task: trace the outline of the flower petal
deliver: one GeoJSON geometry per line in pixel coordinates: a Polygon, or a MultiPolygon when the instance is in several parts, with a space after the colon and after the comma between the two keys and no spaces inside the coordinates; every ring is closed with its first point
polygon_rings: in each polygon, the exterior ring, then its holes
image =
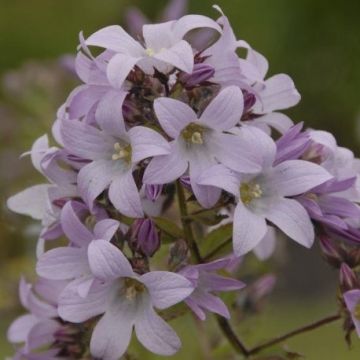
{"type": "Polygon", "coordinates": [[[66,203],[61,212],[61,222],[62,228],[65,234],[69,239],[73,243],[80,247],[87,246],[94,237],[92,233],[88,229],[80,220],[74,209],[74,203],[70,201],[66,203]]]}
{"type": "Polygon", "coordinates": [[[109,198],[112,203],[116,209],[126,216],[135,218],[139,218],[143,217],[143,211],[140,196],[135,182],[131,171],[127,171],[126,173],[120,174],[113,180],[110,186],[109,191],[109,198]]]}
{"type": "Polygon", "coordinates": [[[169,98],[159,98],[154,101],[154,109],[161,126],[168,135],[175,139],[179,136],[180,133],[189,123],[197,120],[197,116],[193,110],[186,104],[180,101],[169,98]]]}
{"type": "Polygon", "coordinates": [[[111,153],[114,141],[109,137],[94,127],[77,120],[62,120],[60,125],[61,135],[66,149],[72,154],[84,159],[95,160],[99,160],[108,157],[111,153]]]}
{"type": "Polygon", "coordinates": [[[109,284],[104,284],[96,283],[85,298],[79,295],[78,287],[83,282],[82,278],[69,283],[59,297],[59,306],[58,311],[59,315],[63,320],[72,322],[73,323],[80,323],[105,312],[107,305],[107,299],[109,291],[109,284]]]}
{"type": "Polygon", "coordinates": [[[7,334],[7,338],[9,342],[14,343],[18,343],[25,342],[30,331],[39,321],[39,319],[35,316],[31,314],[27,314],[19,317],[14,321],[13,321],[8,330],[7,334]]]}
{"type": "Polygon", "coordinates": [[[212,101],[207,107],[202,114],[199,120],[214,129],[221,130],[227,130],[233,128],[240,120],[243,112],[244,104],[243,96],[241,91],[239,87],[234,86],[230,86],[221,91],[212,101]]]}
{"type": "Polygon", "coordinates": [[[188,167],[188,163],[184,157],[184,155],[177,141],[170,142],[171,151],[169,155],[164,155],[153,158],[146,168],[143,179],[143,184],[165,184],[173,181],[180,177],[185,172],[188,167]]]}
{"type": "Polygon", "coordinates": [[[105,160],[99,160],[91,163],[83,167],[80,171],[78,177],[78,185],[79,191],[83,199],[88,206],[92,209],[93,202],[109,185],[114,177],[115,170],[113,166],[111,161],[105,160]]]}
{"type": "Polygon", "coordinates": [[[256,214],[249,210],[246,206],[239,202],[236,206],[234,215],[233,236],[233,244],[234,252],[236,256],[241,256],[254,249],[258,244],[264,237],[267,231],[266,220],[261,216],[256,214]]]}
{"type": "Polygon", "coordinates": [[[41,255],[38,261],[36,268],[37,274],[47,279],[58,280],[73,279],[91,271],[88,264],[87,254],[85,249],[69,247],[60,247],[48,251],[41,255]]]}
{"type": "Polygon", "coordinates": [[[180,340],[172,328],[158,315],[156,313],[150,304],[144,304],[140,310],[135,323],[135,329],[138,340],[149,350],[156,354],[160,355],[169,356],[175,354],[181,346],[181,342],[180,340]]]}
{"type": "Polygon", "coordinates": [[[163,49],[163,50],[155,54],[154,57],[156,59],[172,65],[177,68],[187,73],[191,73],[193,69],[194,64],[194,60],[193,51],[189,43],[184,40],[181,40],[174,45],[167,49],[163,49]]]}
{"type": "Polygon", "coordinates": [[[115,137],[121,137],[125,132],[125,125],[123,117],[122,108],[127,92],[118,90],[120,91],[111,90],[105,95],[99,103],[97,107],[95,117],[97,122],[101,128],[107,133],[115,137]]]}
{"type": "Polygon", "coordinates": [[[130,129],[128,133],[131,142],[132,152],[132,162],[135,163],[150,157],[169,154],[170,152],[170,146],[168,142],[157,132],[151,129],[141,126],[137,126],[130,129]]]}
{"type": "Polygon", "coordinates": [[[150,294],[152,303],[156,308],[160,309],[164,309],[169,307],[181,301],[190,295],[194,289],[191,282],[181,275],[170,272],[164,271],[152,271],[145,274],[140,277],[140,281],[144,283],[148,289],[150,294]]]}
{"type": "Polygon", "coordinates": [[[302,160],[288,160],[277,165],[266,179],[267,185],[269,188],[273,189],[283,196],[293,196],[301,194],[331,179],[332,177],[324,168],[316,164],[302,160]]]}
{"type": "Polygon", "coordinates": [[[264,216],[287,235],[294,240],[305,247],[310,248],[314,241],[314,229],[309,216],[303,206],[300,205],[296,200],[283,198],[279,198],[276,202],[273,202],[272,206],[264,212],[264,216]]]}
{"type": "Polygon", "coordinates": [[[7,201],[7,207],[12,211],[20,214],[29,216],[36,220],[42,220],[44,217],[46,212],[48,201],[48,191],[51,186],[50,184],[40,184],[27,188],[11,197],[7,201]]]}
{"type": "Polygon", "coordinates": [[[112,25],[99,30],[86,39],[85,44],[89,46],[96,46],[105,48],[116,52],[128,54],[139,55],[143,52],[142,46],[136,41],[121,27],[117,25],[112,25]]]}
{"type": "Polygon", "coordinates": [[[266,234],[259,244],[254,248],[254,252],[258,259],[262,260],[262,261],[266,260],[271,257],[271,256],[274,252],[276,245],[276,235],[275,230],[272,226],[268,226],[267,228],[267,232],[266,234]]]}
{"type": "Polygon", "coordinates": [[[131,71],[141,58],[139,57],[135,57],[120,53],[115,55],[110,61],[107,67],[107,77],[111,85],[115,88],[120,89],[123,85],[126,79],[131,71]]]}
{"type": "Polygon", "coordinates": [[[94,228],[94,236],[96,239],[100,239],[108,241],[110,241],[115,234],[117,230],[118,230],[120,225],[119,221],[111,219],[106,219],[102,220],[97,223],[96,224],[94,228]]]}
{"type": "Polygon", "coordinates": [[[105,240],[95,240],[90,243],[88,250],[89,263],[91,270],[96,277],[102,280],[110,280],[115,279],[119,277],[129,277],[133,276],[132,268],[128,260],[118,248],[114,245],[105,240]]]}
{"type": "Polygon", "coordinates": [[[198,305],[205,309],[209,311],[220,315],[228,319],[230,319],[230,314],[228,309],[224,302],[218,297],[204,291],[193,291],[195,292],[191,295],[191,299],[195,301],[198,305]]]}

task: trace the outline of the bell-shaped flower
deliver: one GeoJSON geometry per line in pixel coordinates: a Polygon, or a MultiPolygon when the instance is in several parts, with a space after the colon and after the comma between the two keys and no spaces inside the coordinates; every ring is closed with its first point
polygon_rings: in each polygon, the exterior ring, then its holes
{"type": "Polygon", "coordinates": [[[139,192],[132,174],[136,166],[140,161],[150,157],[168,154],[170,150],[169,144],[162,136],[152,129],[141,126],[134,127],[129,130],[126,129],[121,109],[124,98],[119,92],[114,91],[107,94],[97,107],[96,116],[100,129],[77,120],[63,120],[60,127],[62,138],[66,149],[72,154],[91,161],[80,170],[77,181],[80,194],[89,207],[93,207],[93,202],[105,189],[109,188],[109,198],[115,208],[125,215],[131,217],[143,217],[143,212],[139,192]]]}
{"type": "Polygon", "coordinates": [[[171,182],[177,179],[189,169],[190,181],[193,192],[203,207],[211,207],[217,200],[220,193],[212,188],[197,185],[197,179],[203,172],[219,162],[238,172],[254,173],[261,169],[252,147],[247,146],[237,135],[226,133],[238,123],[243,110],[243,98],[240,88],[232,86],[221,91],[199,117],[192,108],[180,101],[168,98],[162,98],[155,100],[154,107],[157,117],[163,129],[174,140],[170,142],[171,154],[157,157],[152,160],[145,171],[143,180],[145,184],[162,184],[171,182]]]}
{"type": "Polygon", "coordinates": [[[231,258],[224,258],[209,263],[187,266],[178,272],[193,283],[195,289],[188,298],[186,298],[185,302],[200,320],[206,320],[206,315],[205,310],[218,314],[229,319],[230,315],[228,308],[220,298],[213,294],[213,292],[233,291],[241,289],[246,286],[243,282],[231,278],[218,275],[216,271],[226,268],[232,260],[231,258]]]}
{"type": "Polygon", "coordinates": [[[122,27],[115,25],[104,28],[96,32],[86,39],[85,44],[88,46],[97,46],[112,51],[114,55],[111,58],[107,67],[107,76],[110,83],[117,88],[121,87],[130,72],[136,65],[146,73],[153,74],[155,67],[159,72],[167,73],[171,71],[174,67],[184,72],[191,73],[193,69],[194,61],[192,46],[182,38],[191,30],[199,28],[210,28],[221,32],[220,26],[213,20],[204,16],[196,15],[187,15],[176,21],[171,21],[163,23],[143,26],[143,30],[144,46],[129,35],[122,27]]]}
{"type": "Polygon", "coordinates": [[[219,187],[234,195],[237,203],[234,214],[233,245],[235,255],[240,256],[255,248],[267,233],[266,219],[274,224],[293,240],[307,247],[311,247],[314,240],[314,230],[309,216],[304,208],[295,200],[289,198],[303,193],[314,187],[323,183],[333,177],[323,168],[315,164],[301,160],[288,160],[274,166],[274,162],[276,158],[276,143],[261,130],[249,126],[241,128],[241,134],[244,142],[253,142],[257,144],[258,151],[262,154],[262,171],[255,175],[246,175],[233,172],[222,165],[218,165],[205,172],[199,180],[200,184],[219,187]]]}
{"type": "Polygon", "coordinates": [[[68,202],[64,207],[61,214],[61,224],[64,232],[70,242],[70,246],[62,247],[57,247],[46,252],[39,257],[36,268],[38,275],[44,278],[52,280],[75,280],[78,287],[79,295],[85,296],[93,284],[94,280],[90,267],[88,257],[88,247],[93,240],[101,240],[110,241],[118,230],[120,225],[118,221],[110,219],[105,219],[96,223],[91,232],[80,220],[75,210],[76,202],[68,202]]]}
{"type": "Polygon", "coordinates": [[[101,240],[91,242],[89,249],[89,262],[92,272],[100,281],[92,287],[86,298],[79,296],[76,284],[70,284],[60,296],[59,315],[65,320],[75,323],[80,323],[104,313],[96,325],[91,337],[90,348],[93,357],[108,360],[117,360],[125,353],[131,338],[133,327],[139,341],[149,350],[159,355],[172,355],[180,348],[181,344],[179,338],[169,325],[155,312],[154,307],[158,309],[165,309],[181,301],[190,295],[193,290],[192,283],[179,274],[163,271],[154,271],[139,275],[134,272],[129,262],[120,250],[109,242],[101,240]]]}

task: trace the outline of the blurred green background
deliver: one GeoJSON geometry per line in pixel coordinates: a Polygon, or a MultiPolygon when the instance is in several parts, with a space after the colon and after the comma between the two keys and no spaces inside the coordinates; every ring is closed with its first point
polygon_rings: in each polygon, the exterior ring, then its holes
{"type": "MultiPolygon", "coordinates": [[[[0,226],[0,356],[10,355],[11,351],[5,340],[6,328],[15,315],[21,312],[17,300],[17,282],[21,272],[29,278],[33,275],[34,248],[38,229],[34,221],[8,213],[4,204],[7,197],[20,189],[39,182],[41,177],[31,168],[29,158],[18,159],[20,154],[29,149],[33,140],[49,130],[57,109],[76,82],[66,65],[66,57],[59,64],[58,57],[75,53],[80,29],[87,35],[101,27],[123,22],[125,7],[138,6],[151,18],[155,17],[167,1],[77,0],[0,0],[0,195],[1,203],[0,226]]],[[[296,121],[304,121],[309,127],[320,128],[333,132],[341,145],[349,147],[359,154],[360,138],[360,40],[360,1],[290,0],[218,0],[217,2],[228,16],[238,37],[244,39],[269,59],[271,75],[280,72],[288,73],[294,80],[302,96],[302,103],[287,113],[296,121]]],[[[336,275],[323,262],[316,247],[309,251],[287,242],[286,251],[282,251],[281,264],[277,266],[278,283],[267,307],[259,318],[247,320],[238,328],[250,344],[336,311],[335,293],[336,275]]],[[[346,349],[340,322],[287,342],[289,350],[300,352],[311,360],[360,359],[359,340],[354,338],[353,350],[346,349]]],[[[184,347],[175,358],[207,359],[221,358],[222,354],[209,356],[206,351],[206,341],[201,336],[201,327],[212,327],[212,320],[205,324],[196,324],[188,315],[185,320],[174,322],[184,340],[184,347]]],[[[211,8],[212,0],[189,0],[189,11],[217,17],[217,13],[211,8]]],[[[142,353],[141,359],[155,358],[142,353]]],[[[228,352],[224,344],[225,357],[228,352]]]]}

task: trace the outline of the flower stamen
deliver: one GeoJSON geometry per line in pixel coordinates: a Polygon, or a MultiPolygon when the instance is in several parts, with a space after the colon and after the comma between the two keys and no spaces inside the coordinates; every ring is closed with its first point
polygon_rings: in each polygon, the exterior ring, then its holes
{"type": "Polygon", "coordinates": [[[204,143],[204,134],[205,128],[200,125],[194,123],[190,123],[182,130],[181,134],[183,138],[188,144],[192,144],[201,145],[204,143]]]}
{"type": "Polygon", "coordinates": [[[131,156],[132,154],[131,147],[129,144],[125,146],[121,146],[118,142],[114,144],[114,149],[115,151],[112,156],[112,160],[116,161],[117,160],[125,160],[128,164],[131,160],[131,156]]]}
{"type": "Polygon", "coordinates": [[[134,300],[140,293],[144,292],[145,288],[144,284],[143,284],[136,280],[132,278],[126,278],[124,282],[125,288],[125,297],[129,300],[134,300]]]}
{"type": "Polygon", "coordinates": [[[245,205],[247,205],[253,201],[255,199],[256,199],[260,198],[263,194],[263,192],[259,184],[250,182],[248,183],[242,183],[240,187],[240,197],[242,201],[245,205]]]}

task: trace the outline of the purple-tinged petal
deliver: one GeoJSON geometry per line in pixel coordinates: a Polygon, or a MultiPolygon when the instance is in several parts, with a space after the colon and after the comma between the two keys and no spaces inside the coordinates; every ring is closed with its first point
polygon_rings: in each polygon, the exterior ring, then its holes
{"type": "Polygon", "coordinates": [[[199,120],[206,125],[214,129],[219,130],[228,130],[234,127],[240,120],[243,112],[244,104],[243,95],[239,87],[234,86],[230,86],[221,91],[215,98],[207,107],[202,114],[199,120]]]}
{"type": "Polygon", "coordinates": [[[274,112],[270,113],[269,113],[257,118],[251,122],[250,123],[258,124],[262,123],[267,125],[273,128],[282,134],[289,130],[290,127],[294,125],[293,121],[287,116],[285,114],[274,112]]]}
{"type": "Polygon", "coordinates": [[[47,184],[40,184],[28,188],[18,193],[11,197],[7,201],[7,207],[12,211],[16,213],[29,216],[36,220],[42,220],[44,217],[47,209],[48,199],[48,191],[51,185],[47,184]]]}
{"type": "Polygon", "coordinates": [[[29,309],[30,312],[39,318],[53,318],[57,317],[57,311],[56,306],[49,304],[40,298],[32,292],[31,292],[28,299],[29,309]]]}
{"type": "Polygon", "coordinates": [[[156,59],[172,65],[177,68],[187,73],[191,73],[193,69],[194,63],[193,51],[189,43],[184,40],[181,40],[174,45],[167,49],[165,49],[155,54],[154,57],[156,59]]]}
{"type": "Polygon", "coordinates": [[[198,305],[205,309],[209,311],[220,315],[228,319],[230,319],[230,314],[228,309],[224,302],[218,297],[215,296],[209,293],[203,291],[195,290],[193,294],[191,295],[191,299],[195,301],[198,305]]]}
{"type": "Polygon", "coordinates": [[[360,338],[360,321],[358,317],[354,314],[356,308],[359,307],[360,301],[360,290],[358,289],[353,289],[355,290],[350,290],[346,292],[343,294],[345,303],[351,314],[356,331],[359,338],[360,338]]]}
{"type": "Polygon", "coordinates": [[[54,342],[54,336],[55,332],[59,329],[60,325],[57,321],[49,319],[37,323],[30,331],[28,335],[28,339],[27,346],[28,350],[34,350],[38,349],[43,346],[48,345],[54,342]]]}
{"type": "Polygon", "coordinates": [[[274,224],[288,236],[300,244],[310,249],[314,241],[314,229],[309,216],[306,211],[296,200],[283,198],[279,198],[278,200],[273,202],[272,206],[264,213],[265,217],[274,224]]]}
{"type": "Polygon", "coordinates": [[[135,163],[150,157],[169,154],[170,152],[170,146],[168,142],[157,132],[151,129],[141,126],[137,126],[130,129],[128,133],[131,142],[132,152],[132,162],[135,163]]]}
{"type": "Polygon", "coordinates": [[[153,271],[145,274],[140,277],[140,281],[145,284],[150,294],[152,304],[159,309],[165,309],[181,301],[187,297],[192,293],[193,289],[191,282],[181,275],[170,272],[162,271],[153,271]]]}
{"type": "Polygon", "coordinates": [[[320,166],[310,162],[302,160],[288,160],[274,167],[272,172],[266,175],[267,180],[266,180],[268,188],[275,189],[280,194],[284,196],[292,196],[299,195],[331,179],[332,177],[325,169],[320,166]]]}
{"type": "Polygon", "coordinates": [[[49,143],[48,136],[45,134],[37,139],[32,146],[30,153],[32,163],[35,169],[37,169],[42,174],[41,161],[45,154],[48,149],[49,151],[49,143]]]}
{"type": "Polygon", "coordinates": [[[245,287],[246,285],[242,282],[238,280],[227,277],[222,276],[212,273],[201,274],[201,287],[204,287],[206,290],[211,291],[232,291],[239,290],[245,287]]]}
{"type": "Polygon", "coordinates": [[[257,154],[252,151],[237,135],[229,134],[217,134],[212,137],[211,149],[213,153],[218,160],[220,162],[231,169],[238,172],[245,173],[255,173],[261,171],[261,166],[257,154]]]}
{"type": "Polygon", "coordinates": [[[126,27],[128,30],[128,32],[136,38],[142,33],[142,29],[144,25],[150,22],[148,18],[137,8],[134,6],[126,9],[125,16],[126,27]]]}
{"type": "Polygon", "coordinates": [[[202,28],[206,28],[213,29],[222,34],[222,28],[213,20],[205,16],[199,15],[187,15],[184,16],[174,23],[173,29],[174,33],[178,39],[182,39],[189,31],[196,29],[202,28]]]}
{"type": "Polygon", "coordinates": [[[126,54],[120,54],[115,55],[110,61],[107,68],[107,76],[110,84],[115,88],[120,89],[123,85],[126,79],[133,68],[139,62],[141,58],[137,57],[130,56],[126,54]]]}
{"type": "Polygon", "coordinates": [[[206,315],[205,313],[197,303],[195,300],[190,297],[189,296],[186,300],[185,298],[185,302],[189,307],[195,314],[199,319],[203,321],[206,319],[206,315]]]}
{"type": "Polygon", "coordinates": [[[236,256],[241,256],[245,254],[255,248],[258,244],[264,237],[267,231],[267,226],[264,217],[257,215],[252,212],[243,204],[240,201],[236,206],[234,215],[233,236],[233,244],[234,252],[236,256]]]}
{"type": "Polygon", "coordinates": [[[89,46],[96,46],[108,49],[117,52],[127,54],[131,54],[135,56],[139,56],[143,53],[143,49],[141,45],[136,41],[121,27],[117,25],[112,25],[99,30],[86,39],[85,43],[89,46]]]}
{"type": "Polygon", "coordinates": [[[74,248],[70,247],[60,247],[48,251],[41,255],[38,261],[36,268],[38,275],[48,279],[59,280],[73,279],[91,271],[88,264],[87,254],[85,249],[74,248]]]}
{"type": "Polygon", "coordinates": [[[349,200],[340,197],[334,196],[324,195],[319,197],[319,205],[324,212],[329,214],[336,215],[342,217],[348,217],[356,219],[359,219],[360,215],[360,208],[349,200]]]}
{"type": "Polygon", "coordinates": [[[107,307],[107,299],[109,291],[109,284],[104,284],[96,283],[85,298],[80,296],[78,290],[78,286],[83,282],[81,278],[70,283],[61,294],[59,300],[59,307],[58,309],[59,315],[63,320],[72,322],[73,323],[81,323],[91,318],[104,313],[107,307]]]}
{"type": "Polygon", "coordinates": [[[220,188],[232,194],[237,197],[239,197],[240,181],[240,176],[224,166],[225,165],[218,164],[203,172],[203,173],[197,180],[198,184],[212,186],[220,188]]]}
{"type": "Polygon", "coordinates": [[[120,224],[117,220],[109,219],[105,219],[103,220],[102,220],[97,223],[96,224],[94,228],[94,238],[109,241],[112,239],[116,232],[119,228],[120,224]]]}
{"type": "Polygon", "coordinates": [[[99,103],[97,107],[95,116],[97,122],[102,130],[104,130],[106,133],[115,137],[121,137],[125,132],[125,125],[123,117],[122,109],[124,100],[128,93],[124,91],[117,91],[111,90],[105,95],[99,103]]]}
{"type": "Polygon", "coordinates": [[[177,141],[170,142],[171,151],[169,155],[164,155],[153,158],[147,167],[144,174],[143,181],[146,184],[165,184],[173,181],[180,177],[186,171],[188,167],[188,163],[184,157],[184,155],[177,141]]]}
{"type": "Polygon", "coordinates": [[[275,110],[279,110],[286,109],[295,105],[300,101],[301,97],[295,87],[294,83],[291,78],[287,75],[283,74],[278,74],[270,78],[265,81],[265,86],[259,93],[261,100],[254,108],[255,113],[262,113],[260,114],[271,112],[275,110]]]}
{"type": "Polygon", "coordinates": [[[147,349],[156,354],[165,356],[169,356],[175,354],[181,346],[181,342],[180,340],[174,331],[154,310],[149,302],[144,301],[137,316],[135,324],[135,331],[138,339],[147,349]]]}
{"type": "Polygon", "coordinates": [[[111,157],[114,142],[111,137],[107,136],[102,132],[94,127],[77,120],[62,120],[61,125],[61,135],[66,149],[74,155],[79,156],[80,158],[92,160],[98,160],[111,157]]]}
{"type": "Polygon", "coordinates": [[[105,314],[97,324],[92,334],[90,345],[91,354],[94,358],[108,360],[116,360],[120,359],[127,349],[130,342],[133,327],[136,315],[136,307],[134,302],[129,301],[124,297],[119,297],[113,301],[105,314]]]}
{"type": "Polygon", "coordinates": [[[112,203],[116,209],[126,216],[135,218],[139,218],[143,217],[143,211],[140,196],[134,179],[131,171],[127,171],[126,173],[118,175],[112,182],[109,189],[109,198],[112,203]]]}
{"type": "Polygon", "coordinates": [[[89,246],[88,251],[89,264],[92,272],[96,277],[102,280],[110,280],[115,279],[119,277],[129,277],[133,276],[133,271],[131,266],[129,262],[120,250],[114,245],[105,240],[93,240],[89,246]]]}
{"type": "Polygon", "coordinates": [[[69,239],[73,243],[80,247],[87,246],[91,241],[94,237],[92,233],[88,229],[80,220],[77,214],[74,209],[75,203],[70,201],[66,203],[61,212],[61,222],[62,228],[65,234],[69,239]]]}
{"type": "Polygon", "coordinates": [[[91,163],[83,167],[80,171],[78,177],[78,185],[79,191],[83,199],[91,209],[93,205],[93,202],[109,185],[114,178],[115,170],[113,165],[111,161],[105,160],[99,160],[91,163]]]}
{"type": "Polygon", "coordinates": [[[347,190],[352,187],[355,183],[358,177],[354,176],[343,180],[332,179],[312,189],[312,192],[319,194],[324,194],[328,193],[339,192],[347,190]]]}
{"type": "Polygon", "coordinates": [[[155,100],[154,105],[154,109],[157,117],[162,127],[167,134],[173,138],[177,138],[182,130],[190,123],[197,120],[197,116],[193,110],[186,104],[180,101],[169,98],[160,98],[155,100]]]}
{"type": "Polygon", "coordinates": [[[161,17],[163,21],[175,20],[179,18],[186,13],[187,5],[187,0],[170,0],[167,5],[164,9],[161,17]]]}
{"type": "Polygon", "coordinates": [[[275,230],[272,226],[268,226],[268,229],[266,234],[259,244],[254,248],[254,252],[258,259],[264,261],[271,257],[275,250],[276,244],[276,235],[275,230]]]}
{"type": "Polygon", "coordinates": [[[7,338],[9,342],[14,343],[18,343],[25,342],[30,331],[39,321],[39,319],[35,316],[31,314],[27,314],[19,317],[14,321],[13,321],[8,330],[7,334],[7,338]]]}
{"type": "Polygon", "coordinates": [[[31,284],[27,283],[24,277],[22,276],[19,283],[19,288],[18,293],[19,291],[19,297],[21,305],[26,309],[28,309],[28,298],[32,288],[31,284]]]}

